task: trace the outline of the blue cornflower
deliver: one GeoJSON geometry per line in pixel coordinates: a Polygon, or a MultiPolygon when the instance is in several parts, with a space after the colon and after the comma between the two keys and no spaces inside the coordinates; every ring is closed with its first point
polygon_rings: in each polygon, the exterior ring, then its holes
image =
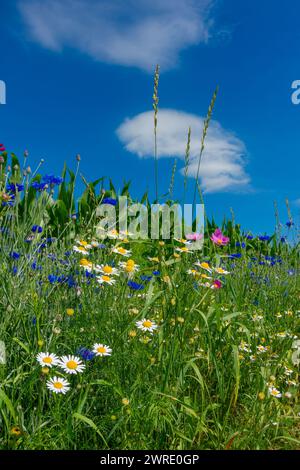
{"type": "Polygon", "coordinates": [[[160,271],[158,270],[156,270],[152,272],[154,276],[159,276],[160,275],[160,271]]]}
{"type": "Polygon", "coordinates": [[[14,251],[10,253],[10,257],[14,259],[19,259],[21,255],[17,252],[14,251]]]}
{"type": "Polygon", "coordinates": [[[33,318],[32,316],[32,324],[35,326],[37,322],[37,319],[35,315],[33,318]]]}
{"type": "Polygon", "coordinates": [[[18,184],[11,183],[13,184],[8,184],[6,190],[11,192],[13,193],[20,192],[24,190],[24,185],[20,184],[16,183],[18,184]]]}
{"type": "Polygon", "coordinates": [[[42,178],[42,180],[43,182],[52,186],[59,185],[63,182],[63,178],[52,175],[44,175],[42,178]]]}
{"type": "Polygon", "coordinates": [[[107,204],[111,205],[116,206],[117,202],[117,200],[112,198],[106,197],[108,198],[104,198],[102,201],[102,204],[107,204]]]}
{"type": "Polygon", "coordinates": [[[31,229],[32,232],[35,233],[42,233],[43,229],[41,226],[37,225],[33,225],[31,229]]]}
{"type": "Polygon", "coordinates": [[[269,241],[271,237],[267,235],[263,235],[265,236],[259,236],[259,240],[262,241],[269,241]]]}
{"type": "Polygon", "coordinates": [[[252,240],[253,238],[253,236],[249,234],[245,235],[245,238],[249,240],[252,240]]]}
{"type": "Polygon", "coordinates": [[[145,282],[150,282],[150,281],[152,278],[152,276],[142,275],[141,274],[140,279],[145,282]]]}
{"type": "Polygon", "coordinates": [[[289,229],[290,228],[294,225],[294,222],[291,220],[290,219],[287,223],[286,221],[286,225],[289,229]]]}
{"type": "Polygon", "coordinates": [[[31,187],[39,191],[45,190],[47,185],[46,183],[40,183],[36,181],[31,184],[31,187]]]}
{"type": "Polygon", "coordinates": [[[88,361],[92,360],[95,356],[96,354],[92,351],[85,347],[80,347],[76,352],[76,354],[80,355],[80,356],[83,360],[88,361]]]}
{"type": "Polygon", "coordinates": [[[31,264],[31,268],[34,270],[42,270],[42,266],[37,264],[38,263],[34,262],[31,264]]]}
{"type": "Polygon", "coordinates": [[[244,242],[240,243],[241,242],[236,242],[236,247],[238,247],[245,248],[246,246],[246,244],[244,242]]]}
{"type": "Polygon", "coordinates": [[[48,279],[51,284],[52,284],[58,281],[58,277],[56,275],[52,275],[52,274],[48,276],[48,279]]]}
{"type": "Polygon", "coordinates": [[[15,265],[12,269],[13,274],[16,275],[18,271],[18,269],[15,265]]]}
{"type": "Polygon", "coordinates": [[[137,283],[133,281],[130,281],[126,284],[133,290],[142,290],[144,289],[144,285],[140,284],[137,283]]]}
{"type": "Polygon", "coordinates": [[[240,253],[235,253],[228,256],[231,258],[241,258],[242,256],[242,254],[240,253]]]}
{"type": "Polygon", "coordinates": [[[286,243],[287,240],[285,236],[283,236],[280,238],[280,242],[282,243],[286,243]]]}

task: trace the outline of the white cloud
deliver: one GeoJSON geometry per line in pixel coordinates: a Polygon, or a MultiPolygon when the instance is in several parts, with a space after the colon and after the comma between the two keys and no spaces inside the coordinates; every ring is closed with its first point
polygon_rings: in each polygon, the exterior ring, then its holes
{"type": "MultiPolygon", "coordinates": [[[[250,176],[245,172],[246,158],[246,149],[244,143],[232,133],[224,129],[217,121],[211,120],[206,139],[200,170],[202,186],[205,192],[215,192],[250,189],[250,176]]],[[[192,114],[170,109],[160,109],[158,116],[158,150],[159,158],[166,157],[177,157],[184,160],[188,126],[192,128],[189,174],[190,177],[196,177],[197,171],[200,143],[203,127],[203,118],[192,114]]],[[[153,157],[153,112],[149,111],[140,114],[130,119],[126,119],[116,131],[118,137],[128,151],[137,155],[141,158],[153,157]]]]}
{"type": "Polygon", "coordinates": [[[127,66],[134,66],[152,72],[154,67],[158,62],[164,69],[171,68],[176,65],[180,51],[192,45],[207,42],[211,25],[210,12],[214,0],[71,0],[19,0],[18,6],[30,37],[45,47],[55,51],[60,51],[67,47],[75,48],[99,61],[127,66]]]}

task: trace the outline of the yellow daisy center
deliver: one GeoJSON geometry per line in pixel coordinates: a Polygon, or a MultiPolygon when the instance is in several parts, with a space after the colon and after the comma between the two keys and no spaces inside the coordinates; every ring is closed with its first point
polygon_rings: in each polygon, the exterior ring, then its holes
{"type": "Polygon", "coordinates": [[[104,276],[106,275],[102,276],[102,280],[106,282],[109,281],[110,281],[110,277],[108,276],[104,276]]]}
{"type": "Polygon", "coordinates": [[[51,364],[53,360],[51,357],[48,356],[43,358],[43,362],[47,364],[51,364]]]}
{"type": "Polygon", "coordinates": [[[143,322],[143,326],[147,328],[150,328],[152,326],[152,322],[150,320],[146,320],[143,322]]]}
{"type": "Polygon", "coordinates": [[[107,274],[111,274],[113,270],[114,269],[110,266],[107,265],[103,267],[103,272],[105,272],[107,274]]]}
{"type": "Polygon", "coordinates": [[[126,272],[130,273],[131,272],[134,270],[134,266],[130,265],[127,265],[125,268],[126,272]]]}
{"type": "Polygon", "coordinates": [[[63,388],[63,384],[60,382],[56,382],[53,384],[54,388],[58,389],[62,389],[63,388]]]}
{"type": "Polygon", "coordinates": [[[106,348],[102,346],[100,346],[97,348],[97,352],[99,353],[103,353],[101,354],[106,353],[106,348]]]}
{"type": "Polygon", "coordinates": [[[78,365],[76,361],[71,360],[66,363],[67,368],[72,369],[72,370],[77,369],[78,365]]]}
{"type": "Polygon", "coordinates": [[[85,245],[86,247],[88,243],[85,241],[80,241],[80,244],[85,247],[85,245]]]}
{"type": "Polygon", "coordinates": [[[87,266],[91,264],[87,259],[84,258],[80,260],[80,265],[83,266],[87,266]]]}
{"type": "Polygon", "coordinates": [[[134,260],[130,259],[127,261],[127,265],[132,266],[136,265],[135,264],[134,260]]]}
{"type": "Polygon", "coordinates": [[[122,254],[125,254],[126,252],[126,250],[124,248],[120,247],[119,249],[118,247],[118,252],[122,254]]]}
{"type": "Polygon", "coordinates": [[[210,268],[209,264],[205,262],[203,262],[202,264],[201,262],[201,267],[208,269],[210,268]]]}

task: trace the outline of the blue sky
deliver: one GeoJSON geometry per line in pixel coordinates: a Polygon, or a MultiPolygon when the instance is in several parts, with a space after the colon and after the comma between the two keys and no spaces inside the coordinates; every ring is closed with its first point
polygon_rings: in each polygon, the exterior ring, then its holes
{"type": "Polygon", "coordinates": [[[158,138],[160,194],[167,192],[175,156],[178,160],[174,196],[182,198],[183,180],[183,157],[188,126],[192,126],[191,164],[188,182],[190,200],[192,196],[203,122],[214,88],[220,86],[202,163],[201,176],[207,212],[219,221],[233,209],[236,219],[246,229],[258,233],[271,232],[274,227],[273,200],[278,202],[282,222],[287,221],[284,199],[289,198],[295,218],[300,212],[300,141],[299,137],[300,107],[291,103],[292,82],[300,78],[298,47],[300,40],[298,21],[300,9],[298,0],[290,0],[283,10],[281,1],[199,0],[134,0],[110,2],[106,0],[2,0],[0,7],[1,20],[0,41],[0,80],[5,81],[7,89],[6,105],[0,105],[0,142],[19,156],[27,148],[30,153],[30,164],[33,169],[41,158],[45,158],[44,171],[60,174],[64,160],[74,169],[76,153],[82,156],[81,171],[89,181],[101,176],[110,176],[118,188],[124,180],[131,180],[133,195],[140,196],[147,188],[154,196],[154,173],[152,129],[153,116],[152,110],[153,73],[156,62],[161,66],[159,90],[158,138]]]}

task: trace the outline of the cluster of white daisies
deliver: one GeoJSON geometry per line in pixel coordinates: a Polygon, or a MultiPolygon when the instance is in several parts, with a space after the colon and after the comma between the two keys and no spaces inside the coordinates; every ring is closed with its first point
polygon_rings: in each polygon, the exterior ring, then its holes
{"type": "MultiPolygon", "coordinates": [[[[59,357],[52,353],[45,352],[40,352],[36,357],[37,360],[42,367],[46,370],[56,366],[61,368],[65,373],[70,374],[76,374],[81,373],[85,370],[85,365],[80,357],[72,355],[65,356],[59,357]]],[[[70,390],[70,385],[68,381],[61,377],[55,376],[51,378],[46,382],[46,387],[52,391],[52,392],[65,394],[70,390]]],[[[99,343],[93,344],[92,352],[97,356],[103,357],[104,356],[111,356],[112,350],[109,346],[99,343]]]]}

